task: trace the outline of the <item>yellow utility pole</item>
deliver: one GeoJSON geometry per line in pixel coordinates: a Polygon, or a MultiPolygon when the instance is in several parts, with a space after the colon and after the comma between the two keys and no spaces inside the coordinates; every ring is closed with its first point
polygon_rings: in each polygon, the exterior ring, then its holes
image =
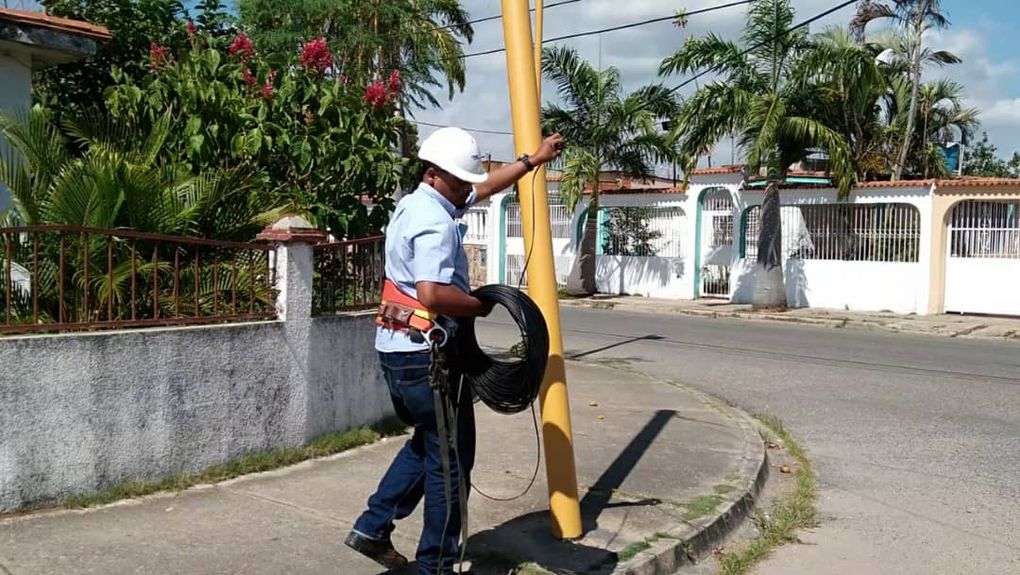
{"type": "MultiPolygon", "coordinates": [[[[558,295],[554,265],[545,174],[544,167],[535,174],[526,176],[518,182],[526,253],[529,294],[542,311],[549,329],[549,359],[540,395],[543,434],[553,536],[564,539],[575,539],[582,535],[571,425],[559,315],[558,295]]],[[[540,48],[540,42],[533,44],[528,0],[501,0],[511,107],[517,155],[536,150],[542,140],[535,50],[540,48]]]]}

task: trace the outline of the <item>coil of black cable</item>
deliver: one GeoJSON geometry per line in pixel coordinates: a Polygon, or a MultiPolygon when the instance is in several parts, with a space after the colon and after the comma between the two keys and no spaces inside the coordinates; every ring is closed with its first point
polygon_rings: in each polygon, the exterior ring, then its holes
{"type": "Polygon", "coordinates": [[[548,358],[549,340],[547,324],[538,306],[521,290],[505,285],[487,285],[474,290],[470,294],[485,302],[504,307],[519,328],[524,346],[522,357],[518,360],[508,361],[494,358],[485,353],[478,344],[474,318],[459,321],[456,339],[457,368],[465,375],[480,400],[496,412],[507,414],[515,414],[527,409],[536,399],[543,379],[548,358]]]}

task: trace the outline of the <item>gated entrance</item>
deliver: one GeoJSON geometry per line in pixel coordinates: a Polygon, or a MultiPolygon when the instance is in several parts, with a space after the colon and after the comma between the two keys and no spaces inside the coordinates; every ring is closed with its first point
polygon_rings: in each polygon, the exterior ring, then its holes
{"type": "Polygon", "coordinates": [[[701,279],[700,292],[701,297],[730,297],[730,272],[734,239],[734,222],[732,197],[728,189],[717,188],[705,191],[701,201],[701,230],[699,262],[701,279]]]}
{"type": "Polygon", "coordinates": [[[955,206],[950,219],[948,233],[948,249],[946,265],[945,312],[978,313],[1005,315],[1020,315],[1020,243],[1020,201],[964,201],[955,206]]]}

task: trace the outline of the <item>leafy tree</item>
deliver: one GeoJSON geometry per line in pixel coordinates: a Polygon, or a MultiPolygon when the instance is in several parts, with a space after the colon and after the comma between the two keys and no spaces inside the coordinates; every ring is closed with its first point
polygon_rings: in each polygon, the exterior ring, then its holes
{"type": "Polygon", "coordinates": [[[624,93],[618,70],[612,67],[599,71],[581,58],[573,48],[564,46],[543,50],[542,73],[556,84],[562,104],[549,104],[542,110],[545,131],[561,133],[569,144],[563,155],[563,174],[559,189],[569,209],[573,210],[586,190],[592,191],[578,257],[568,278],[567,290],[573,294],[590,294],[595,292],[595,251],[597,240],[599,194],[598,183],[600,172],[609,167],[635,179],[644,179],[653,176],[654,162],[672,158],[673,151],[665,135],[656,130],[659,122],[675,113],[676,103],[670,91],[660,85],[645,86],[629,94],[624,93]]]}
{"type": "Polygon", "coordinates": [[[1014,152],[1013,156],[1007,161],[999,157],[997,153],[997,147],[989,141],[987,133],[983,132],[981,140],[968,150],[964,149],[964,164],[963,173],[968,176],[1010,178],[1020,177],[1020,153],[1014,152]]]}
{"type": "Polygon", "coordinates": [[[393,103],[399,88],[399,76],[363,87],[329,72],[336,57],[323,39],[308,41],[297,54],[295,65],[281,70],[273,67],[244,34],[219,39],[198,29],[188,49],[176,55],[154,51],[150,73],[138,84],[119,72],[114,74],[121,83],[109,92],[109,106],[115,115],[143,127],[154,125],[167,113],[172,127],[163,150],[179,167],[196,174],[222,168],[243,170],[260,178],[267,193],[294,211],[308,215],[317,225],[338,237],[356,237],[381,228],[392,202],[390,195],[397,186],[401,161],[393,150],[401,120],[393,116],[393,103]]]}
{"type": "Polygon", "coordinates": [[[653,242],[662,236],[662,232],[651,228],[650,223],[653,213],[652,208],[642,207],[617,207],[609,210],[609,216],[606,226],[606,233],[602,248],[603,253],[624,256],[652,256],[656,255],[653,242]]]}
{"type": "Polygon", "coordinates": [[[810,80],[812,74],[803,68],[811,64],[808,34],[802,30],[791,31],[794,13],[788,0],[759,0],[750,5],[743,35],[744,47],[711,34],[706,37],[688,39],[682,49],[662,62],[661,74],[686,73],[696,69],[708,69],[720,78],[700,88],[686,101],[674,129],[687,175],[695,165],[699,156],[709,151],[721,137],[736,128],[750,168],[755,173],[765,166],[767,182],[761,213],[761,227],[753,302],[756,308],[783,308],[787,304],[782,268],[779,183],[785,180],[789,167],[819,149],[828,153],[831,172],[843,197],[849,193],[855,175],[849,147],[842,134],[823,123],[821,91],[810,80]]]}
{"type": "Polygon", "coordinates": [[[386,78],[394,69],[399,70],[403,81],[400,101],[401,107],[416,108],[440,105],[432,90],[445,84],[451,98],[466,85],[462,45],[473,40],[473,30],[468,21],[468,15],[457,0],[238,0],[241,26],[251,35],[261,50],[271,54],[291,54],[302,39],[321,36],[327,39],[332,50],[344,56],[335,62],[334,73],[345,75],[353,81],[365,83],[386,78]]]}
{"type": "Polygon", "coordinates": [[[99,43],[96,54],[83,61],[58,66],[37,72],[34,79],[34,96],[37,101],[53,111],[60,122],[64,117],[74,118],[89,110],[104,107],[104,91],[115,82],[110,73],[116,67],[126,76],[139,81],[149,73],[148,54],[153,43],[173,48],[185,45],[187,35],[180,22],[184,12],[179,0],[43,0],[46,13],[56,16],[83,20],[106,26],[113,37],[108,41],[99,43]]]}

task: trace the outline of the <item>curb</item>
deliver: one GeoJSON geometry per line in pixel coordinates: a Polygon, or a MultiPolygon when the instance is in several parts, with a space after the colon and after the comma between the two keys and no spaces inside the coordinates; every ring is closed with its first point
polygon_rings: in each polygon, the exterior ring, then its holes
{"type": "Polygon", "coordinates": [[[638,553],[634,558],[620,565],[613,571],[613,575],[673,575],[680,567],[693,564],[710,553],[751,514],[769,474],[767,450],[759,432],[759,427],[751,417],[740,409],[726,405],[709,395],[680,384],[641,374],[647,377],[696,395],[707,404],[723,412],[742,429],[745,439],[745,451],[739,472],[741,487],[728,496],[721,505],[722,511],[714,516],[700,519],[688,524],[682,524],[666,532],[662,538],[652,543],[650,548],[638,553]]]}
{"type": "Polygon", "coordinates": [[[773,313],[758,313],[738,311],[721,311],[701,309],[679,306],[665,306],[653,307],[626,302],[607,300],[575,299],[559,299],[560,306],[583,308],[613,310],[643,313],[663,313],[715,319],[724,318],[739,319],[764,322],[771,321],[832,328],[845,328],[849,326],[860,329],[929,336],[957,338],[1003,340],[1020,339],[1020,334],[1005,336],[980,334],[990,326],[984,324],[972,325],[962,325],[957,329],[943,329],[947,326],[925,329],[920,329],[901,323],[884,323],[870,318],[790,316],[773,313]]]}

